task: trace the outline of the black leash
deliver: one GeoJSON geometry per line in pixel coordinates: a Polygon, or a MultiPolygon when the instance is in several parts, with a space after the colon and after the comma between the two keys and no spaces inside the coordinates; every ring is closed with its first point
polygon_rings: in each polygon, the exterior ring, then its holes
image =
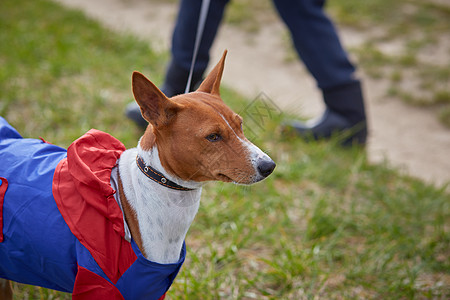
{"type": "Polygon", "coordinates": [[[185,91],[185,93],[189,93],[190,89],[191,82],[193,74],[194,67],[196,60],[200,44],[204,30],[205,25],[208,12],[210,3],[210,0],[203,0],[202,3],[201,7],[199,20],[197,28],[196,36],[193,54],[189,75],[185,91]]]}

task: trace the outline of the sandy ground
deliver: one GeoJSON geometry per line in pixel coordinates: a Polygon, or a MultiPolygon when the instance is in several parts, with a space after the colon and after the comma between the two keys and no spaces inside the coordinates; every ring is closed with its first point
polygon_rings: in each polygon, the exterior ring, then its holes
{"type": "MultiPolygon", "coordinates": [[[[297,60],[286,62],[286,31],[281,21],[262,26],[258,33],[241,32],[238,28],[226,25],[222,26],[212,51],[212,63],[219,59],[224,49],[229,49],[227,63],[223,79],[224,83],[250,98],[256,97],[261,91],[269,97],[281,108],[305,117],[314,117],[321,114],[323,107],[320,94],[316,88],[315,83],[304,68],[301,62],[297,60]]],[[[367,148],[370,161],[377,162],[386,160],[393,166],[408,174],[438,185],[450,182],[450,130],[441,125],[433,113],[420,108],[409,106],[396,99],[386,98],[386,84],[359,73],[363,80],[370,128],[370,135],[367,148]]],[[[159,51],[165,51],[169,48],[172,29],[177,10],[177,2],[168,1],[124,0],[55,0],[70,7],[77,8],[114,30],[130,32],[144,39],[149,40],[154,48],[159,51]]],[[[346,47],[358,46],[371,36],[362,33],[341,28],[340,33],[343,42],[346,47]]],[[[387,47],[396,45],[384,45],[387,47]]]]}

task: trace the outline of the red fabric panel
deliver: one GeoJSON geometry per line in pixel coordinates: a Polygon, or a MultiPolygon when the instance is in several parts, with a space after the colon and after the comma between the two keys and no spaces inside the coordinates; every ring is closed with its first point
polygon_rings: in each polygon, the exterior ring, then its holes
{"type": "Polygon", "coordinates": [[[166,295],[165,293],[164,295],[159,298],[159,300],[164,300],[166,295]]]}
{"type": "Polygon", "coordinates": [[[124,239],[124,234],[123,214],[113,196],[116,191],[111,187],[110,182],[111,171],[121,154],[126,149],[122,143],[107,133],[92,129],[69,146],[66,159],[61,160],[56,169],[53,180],[53,195],[60,211],[71,231],[88,250],[111,281],[115,284],[120,277],[130,266],[136,260],[136,256],[129,242],[124,239]]]}
{"type": "Polygon", "coordinates": [[[100,276],[78,265],[78,271],[74,286],[72,295],[72,299],[79,300],[105,299],[112,300],[123,300],[124,298],[116,287],[112,284],[100,276]]]}
{"type": "Polygon", "coordinates": [[[6,178],[0,177],[0,179],[2,183],[0,186],[0,243],[3,242],[4,237],[3,236],[3,206],[5,194],[8,186],[8,180],[7,182],[6,178]]]}

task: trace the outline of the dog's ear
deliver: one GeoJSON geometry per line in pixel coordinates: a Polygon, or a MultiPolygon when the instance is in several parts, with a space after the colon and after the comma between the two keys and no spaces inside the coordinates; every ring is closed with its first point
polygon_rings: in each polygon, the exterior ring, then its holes
{"type": "Polygon", "coordinates": [[[209,93],[215,95],[220,96],[220,84],[224,68],[225,59],[227,54],[227,50],[225,50],[220,61],[219,62],[211,71],[201,84],[199,88],[196,90],[199,91],[209,93]]]}
{"type": "Polygon", "coordinates": [[[144,119],[156,127],[166,124],[173,118],[180,109],[182,107],[168,98],[148,79],[142,74],[136,71],[132,75],[132,89],[134,97],[140,108],[144,119]]]}

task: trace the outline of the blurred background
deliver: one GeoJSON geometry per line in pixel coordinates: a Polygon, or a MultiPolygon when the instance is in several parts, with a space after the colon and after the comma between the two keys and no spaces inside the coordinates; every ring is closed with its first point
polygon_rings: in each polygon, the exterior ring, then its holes
{"type": "MultiPolygon", "coordinates": [[[[384,0],[369,0],[364,2],[353,0],[327,1],[327,10],[335,22],[344,45],[359,68],[358,76],[362,77],[369,118],[370,135],[368,146],[369,159],[374,162],[381,162],[386,159],[394,166],[408,173],[431,182],[444,183],[450,181],[450,160],[447,153],[450,148],[450,20],[450,1],[442,0],[421,1],[417,0],[405,0],[392,2],[384,0]]],[[[211,61],[218,61],[224,48],[229,50],[231,62],[227,66],[224,82],[247,97],[254,98],[261,92],[267,94],[282,109],[306,118],[319,116],[324,108],[320,94],[313,79],[304,67],[292,46],[288,30],[278,16],[271,1],[240,0],[231,2],[226,12],[225,21],[219,32],[212,50],[211,61]]],[[[178,1],[138,0],[103,0],[94,2],[86,0],[57,0],[68,6],[78,8],[114,30],[132,33],[149,42],[156,51],[166,53],[170,49],[171,35],[178,8],[178,1]]]]}

